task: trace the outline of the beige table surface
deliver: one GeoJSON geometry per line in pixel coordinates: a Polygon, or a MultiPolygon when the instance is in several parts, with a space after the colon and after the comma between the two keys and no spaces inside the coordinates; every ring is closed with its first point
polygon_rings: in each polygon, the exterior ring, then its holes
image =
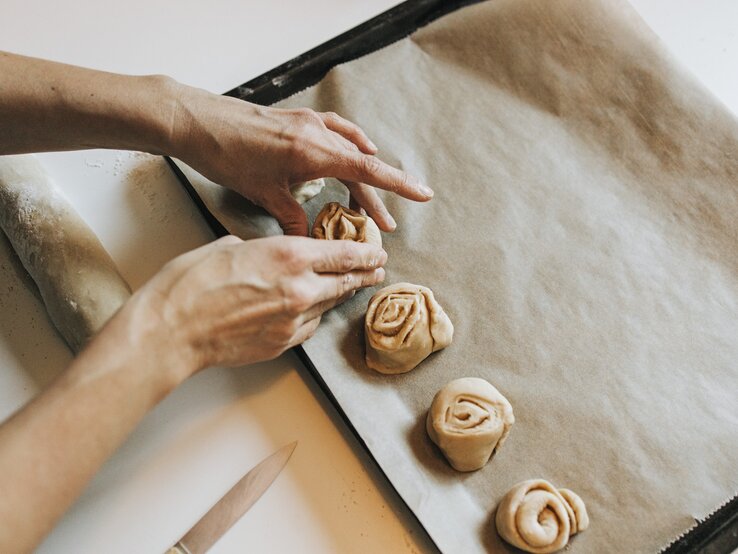
{"type": "MultiPolygon", "coordinates": [[[[368,460],[294,355],[288,354],[270,363],[235,369],[211,369],[200,374],[163,401],[104,468],[79,501],[40,548],[40,552],[158,552],[176,539],[253,464],[286,442],[300,440],[295,456],[268,494],[216,545],[212,552],[412,552],[429,550],[427,539],[368,460]]],[[[262,0],[216,0],[209,2],[162,2],[93,0],[30,2],[23,0],[4,0],[0,20],[0,49],[127,73],[166,73],[182,81],[218,92],[226,91],[396,4],[388,0],[326,0],[269,2],[262,0]]],[[[85,219],[95,229],[133,287],[139,286],[170,258],[209,240],[209,235],[190,202],[160,159],[128,152],[92,151],[43,155],[43,159],[85,219]]],[[[2,240],[0,256],[0,418],[6,417],[40,390],[69,361],[69,353],[47,323],[42,307],[30,292],[2,240]]],[[[677,56],[734,111],[738,112],[738,3],[731,0],[633,0],[637,8],[677,56]]]]}

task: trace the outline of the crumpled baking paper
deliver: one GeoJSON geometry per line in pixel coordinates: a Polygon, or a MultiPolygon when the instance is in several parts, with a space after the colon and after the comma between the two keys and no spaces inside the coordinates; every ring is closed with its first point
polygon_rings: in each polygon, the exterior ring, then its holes
{"type": "MultiPolygon", "coordinates": [[[[675,62],[630,6],[621,0],[493,0],[457,11],[382,50],[332,70],[320,83],[281,104],[334,111],[360,124],[380,147],[380,157],[422,178],[436,190],[432,203],[420,204],[383,194],[400,226],[383,240],[389,256],[386,284],[407,280],[430,287],[457,327],[453,344],[405,375],[385,377],[366,368],[361,325],[371,289],[329,313],[305,349],[382,468],[441,549],[448,553],[512,552],[496,535],[493,510],[506,491],[520,480],[540,477],[579,493],[589,508],[591,528],[573,538],[571,552],[655,552],[738,491],[738,121],[675,62]],[[453,470],[426,436],[424,420],[434,394],[449,381],[466,375],[489,379],[513,404],[516,422],[505,445],[484,469],[465,475],[453,470]]],[[[231,208],[224,222],[230,230],[248,237],[279,232],[275,222],[251,206],[252,218],[226,200],[235,198],[189,172],[216,216],[231,208]]],[[[336,182],[305,206],[313,216],[328,200],[347,198],[336,182]]]]}

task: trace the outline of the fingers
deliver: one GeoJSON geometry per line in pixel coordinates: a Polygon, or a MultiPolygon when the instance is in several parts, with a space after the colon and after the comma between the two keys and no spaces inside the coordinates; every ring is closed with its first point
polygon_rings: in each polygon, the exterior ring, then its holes
{"type": "Polygon", "coordinates": [[[300,326],[289,342],[287,348],[292,348],[304,342],[313,336],[320,322],[320,315],[306,322],[300,326]]]}
{"type": "Polygon", "coordinates": [[[322,314],[354,296],[356,289],[375,285],[383,281],[385,275],[383,267],[372,271],[352,272],[339,275],[321,275],[316,277],[320,280],[318,301],[302,315],[303,323],[289,342],[288,348],[301,344],[313,336],[320,322],[322,314]]]}
{"type": "Polygon", "coordinates": [[[351,203],[364,209],[367,214],[374,220],[382,231],[389,232],[394,231],[397,225],[394,219],[388,211],[383,202],[373,187],[360,183],[356,183],[349,181],[344,181],[351,194],[351,203]]]}
{"type": "Polygon", "coordinates": [[[323,274],[319,276],[318,287],[316,290],[318,304],[326,302],[326,310],[337,304],[339,299],[350,293],[359,289],[374,286],[384,281],[385,277],[385,271],[382,267],[377,269],[364,271],[353,271],[341,274],[323,274]],[[329,305],[332,300],[334,305],[329,305]]]}
{"type": "Polygon", "coordinates": [[[385,163],[375,156],[355,151],[346,150],[342,155],[335,158],[330,169],[334,177],[348,181],[365,183],[372,186],[393,192],[408,199],[418,201],[429,201],[433,196],[433,191],[414,177],[385,163]]]}
{"type": "MultiPolygon", "coordinates": [[[[425,201],[430,199],[434,195],[432,190],[404,172],[390,166],[373,156],[377,150],[358,126],[344,119],[332,112],[318,114],[325,123],[327,128],[335,133],[334,138],[343,146],[345,154],[339,158],[338,167],[343,166],[344,170],[353,171],[358,175],[369,178],[345,180],[344,184],[354,181],[366,181],[371,185],[391,191],[414,200],[425,201]],[[369,149],[364,147],[371,145],[369,149]]],[[[386,226],[380,225],[381,230],[390,231],[397,226],[376,194],[372,194],[370,186],[362,185],[366,192],[358,194],[368,204],[377,208],[371,216],[376,215],[382,222],[386,222],[386,226]]],[[[369,212],[370,208],[357,198],[357,203],[369,212]]]]}
{"type": "Polygon", "coordinates": [[[286,235],[308,236],[308,220],[305,212],[299,203],[294,199],[286,188],[279,190],[265,197],[262,203],[262,207],[275,217],[286,235]]]}
{"type": "Polygon", "coordinates": [[[352,290],[338,297],[331,298],[317,303],[303,314],[303,320],[308,321],[320,316],[324,313],[338,305],[339,305],[353,297],[355,294],[355,290],[352,290]]]}
{"type": "Polygon", "coordinates": [[[378,151],[376,145],[370,140],[359,126],[341,117],[337,114],[333,112],[318,113],[318,115],[323,121],[327,128],[337,133],[358,147],[364,154],[374,154],[378,151]]]}
{"type": "Polygon", "coordinates": [[[373,245],[346,240],[314,240],[310,246],[309,256],[313,271],[317,273],[345,273],[351,271],[364,271],[373,270],[383,266],[387,259],[387,253],[382,249],[373,245]]]}

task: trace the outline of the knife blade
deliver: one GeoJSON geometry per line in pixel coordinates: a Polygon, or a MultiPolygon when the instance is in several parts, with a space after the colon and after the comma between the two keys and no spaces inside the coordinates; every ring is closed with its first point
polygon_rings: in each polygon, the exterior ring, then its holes
{"type": "Polygon", "coordinates": [[[297,444],[296,441],[281,448],[263,460],[245,475],[165,554],[203,554],[245,514],[258,500],[270,486],[282,470],[291,456],[297,444]]]}

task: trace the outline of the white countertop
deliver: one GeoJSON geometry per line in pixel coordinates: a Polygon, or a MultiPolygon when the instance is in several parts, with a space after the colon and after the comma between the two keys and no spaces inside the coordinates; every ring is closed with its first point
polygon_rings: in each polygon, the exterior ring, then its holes
{"type": "MultiPolygon", "coordinates": [[[[271,362],[237,369],[209,369],[184,384],[151,413],[90,485],[86,492],[40,548],[40,552],[158,552],[175,542],[246,470],[285,443],[300,441],[292,459],[266,495],[219,542],[212,552],[414,552],[430,550],[429,542],[379,473],[375,470],[298,360],[291,353],[271,362]]],[[[389,0],[325,0],[269,2],[265,0],[183,0],[176,3],[144,1],[83,0],[35,3],[24,0],[4,0],[0,22],[0,49],[118,72],[168,74],[179,80],[217,92],[228,90],[360,23],[397,3],[389,0]]],[[[42,155],[44,162],[85,219],[93,227],[133,287],[138,287],[169,259],[212,238],[193,206],[161,159],[128,152],[90,151],[42,155]]],[[[70,355],[48,323],[42,305],[29,290],[4,240],[0,242],[0,418],[6,417],[34,395],[69,361],[70,355]]],[[[634,5],[671,48],[672,52],[738,115],[738,4],[734,0],[633,0],[634,5]]]]}

